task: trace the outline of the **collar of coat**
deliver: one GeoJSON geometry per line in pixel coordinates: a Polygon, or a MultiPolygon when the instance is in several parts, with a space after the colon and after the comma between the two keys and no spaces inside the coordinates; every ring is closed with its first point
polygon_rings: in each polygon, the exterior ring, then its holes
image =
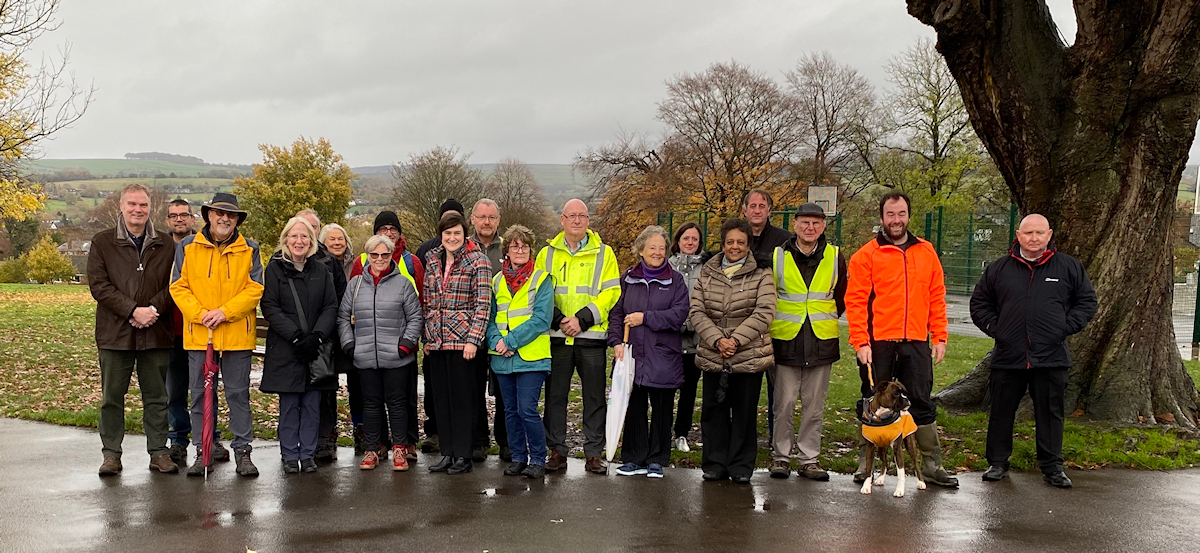
{"type": "MultiPolygon", "coordinates": [[[[128,240],[132,239],[123,219],[123,215],[118,215],[118,222],[115,229],[116,237],[118,241],[128,240]]],[[[145,234],[146,239],[151,240],[157,239],[157,234],[151,221],[148,219],[146,223],[145,234]]]]}
{"type": "Polygon", "coordinates": [[[897,245],[888,237],[882,228],[878,233],[876,238],[877,242],[880,247],[885,247],[889,246],[905,250],[919,244],[923,240],[916,236],[911,231],[907,231],[908,240],[903,244],[897,245]]]}
{"type": "Polygon", "coordinates": [[[819,236],[815,248],[811,254],[806,254],[799,248],[797,235],[793,234],[791,239],[784,243],[785,251],[797,253],[805,257],[814,257],[818,259],[823,258],[823,254],[827,243],[824,235],[819,236]]]}
{"type": "MultiPolygon", "coordinates": [[[[732,278],[748,274],[754,271],[758,266],[756,259],[751,253],[747,252],[742,267],[735,272],[728,280],[732,280],[732,278]]],[[[722,268],[722,261],[724,258],[724,253],[720,252],[713,255],[705,264],[705,268],[714,271],[724,277],[726,276],[722,268]]]]}
{"type": "Polygon", "coordinates": [[[1020,243],[1015,240],[1010,246],[1010,255],[1031,268],[1042,265],[1051,259],[1057,250],[1056,246],[1051,240],[1047,245],[1047,247],[1037,261],[1031,261],[1024,258],[1020,251],[1020,243]]]}
{"type": "Polygon", "coordinates": [[[565,238],[565,231],[561,232],[552,239],[546,240],[549,246],[562,251],[568,255],[577,255],[587,253],[593,253],[601,247],[602,243],[600,236],[590,228],[586,230],[587,242],[581,247],[579,251],[572,254],[567,246],[565,238]]]}
{"type": "MultiPolygon", "coordinates": [[[[225,252],[237,252],[249,249],[246,239],[235,227],[235,236],[232,242],[225,246],[225,252]]],[[[209,238],[208,234],[202,231],[195,234],[193,243],[215,248],[216,246],[209,238]]]]}

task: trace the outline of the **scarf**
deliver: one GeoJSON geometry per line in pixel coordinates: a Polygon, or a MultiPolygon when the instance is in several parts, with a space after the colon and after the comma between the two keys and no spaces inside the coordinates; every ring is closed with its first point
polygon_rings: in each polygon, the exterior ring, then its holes
{"type": "Polygon", "coordinates": [[[518,268],[514,268],[510,259],[506,257],[503,262],[501,269],[508,287],[511,294],[515,294],[532,274],[535,265],[531,260],[518,268]]]}
{"type": "Polygon", "coordinates": [[[730,262],[722,253],[722,259],[721,264],[722,270],[728,277],[732,277],[741,268],[749,254],[736,262],[730,262]]]}
{"type": "Polygon", "coordinates": [[[650,268],[643,259],[640,263],[644,277],[648,280],[664,280],[664,275],[670,278],[670,265],[665,262],[657,268],[650,268]]]}

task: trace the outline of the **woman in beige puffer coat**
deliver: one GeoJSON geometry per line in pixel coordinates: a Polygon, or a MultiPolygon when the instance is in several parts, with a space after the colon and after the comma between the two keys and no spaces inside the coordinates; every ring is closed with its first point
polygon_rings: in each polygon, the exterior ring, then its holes
{"type": "Polygon", "coordinates": [[[757,441],[757,410],[763,372],[774,363],[769,330],[775,314],[776,294],[771,267],[757,264],[749,249],[750,226],[744,219],[731,219],[721,227],[722,251],[705,264],[691,294],[689,319],[695,329],[698,350],[696,364],[704,372],[701,425],[704,446],[702,456],[703,479],[710,481],[730,478],[739,483],[749,483],[755,462],[757,441]]]}

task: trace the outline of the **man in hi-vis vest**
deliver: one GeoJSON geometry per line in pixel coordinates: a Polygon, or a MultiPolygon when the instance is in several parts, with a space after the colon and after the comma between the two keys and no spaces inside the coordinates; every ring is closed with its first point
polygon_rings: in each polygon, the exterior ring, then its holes
{"type": "Polygon", "coordinates": [[[555,281],[555,309],[551,321],[551,373],[546,383],[544,420],[550,456],[545,467],[548,472],[566,467],[566,432],[568,397],[574,372],[578,370],[582,387],[585,468],[589,473],[606,474],[607,468],[602,458],[605,447],[607,348],[608,314],[620,297],[620,273],[613,249],[602,242],[600,236],[588,228],[589,220],[588,208],[581,200],[573,199],[565,203],[560,219],[563,229],[537,256],[536,267],[549,273],[555,281]]]}
{"type": "Polygon", "coordinates": [[[777,293],[776,315],[770,327],[776,364],[769,370],[774,383],[774,406],[771,478],[787,478],[790,473],[790,457],[794,441],[798,446],[797,473],[806,478],[825,481],[830,477],[819,463],[824,404],[830,380],[831,365],[840,358],[838,334],[838,319],[845,310],[844,300],[847,284],[847,264],[838,247],[827,244],[824,234],[826,223],[824,209],[814,203],[806,203],[798,208],[793,225],[794,235],[783,245],[774,249],[772,260],[777,293]],[[802,418],[798,435],[793,433],[793,419],[797,395],[801,400],[802,418]]]}

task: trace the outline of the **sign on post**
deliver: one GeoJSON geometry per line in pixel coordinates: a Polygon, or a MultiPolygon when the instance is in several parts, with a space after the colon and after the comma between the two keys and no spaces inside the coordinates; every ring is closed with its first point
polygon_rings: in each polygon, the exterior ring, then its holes
{"type": "Polygon", "coordinates": [[[809,202],[816,203],[822,207],[827,217],[831,217],[837,215],[837,187],[833,186],[810,186],[808,190],[808,198],[809,202]]]}

